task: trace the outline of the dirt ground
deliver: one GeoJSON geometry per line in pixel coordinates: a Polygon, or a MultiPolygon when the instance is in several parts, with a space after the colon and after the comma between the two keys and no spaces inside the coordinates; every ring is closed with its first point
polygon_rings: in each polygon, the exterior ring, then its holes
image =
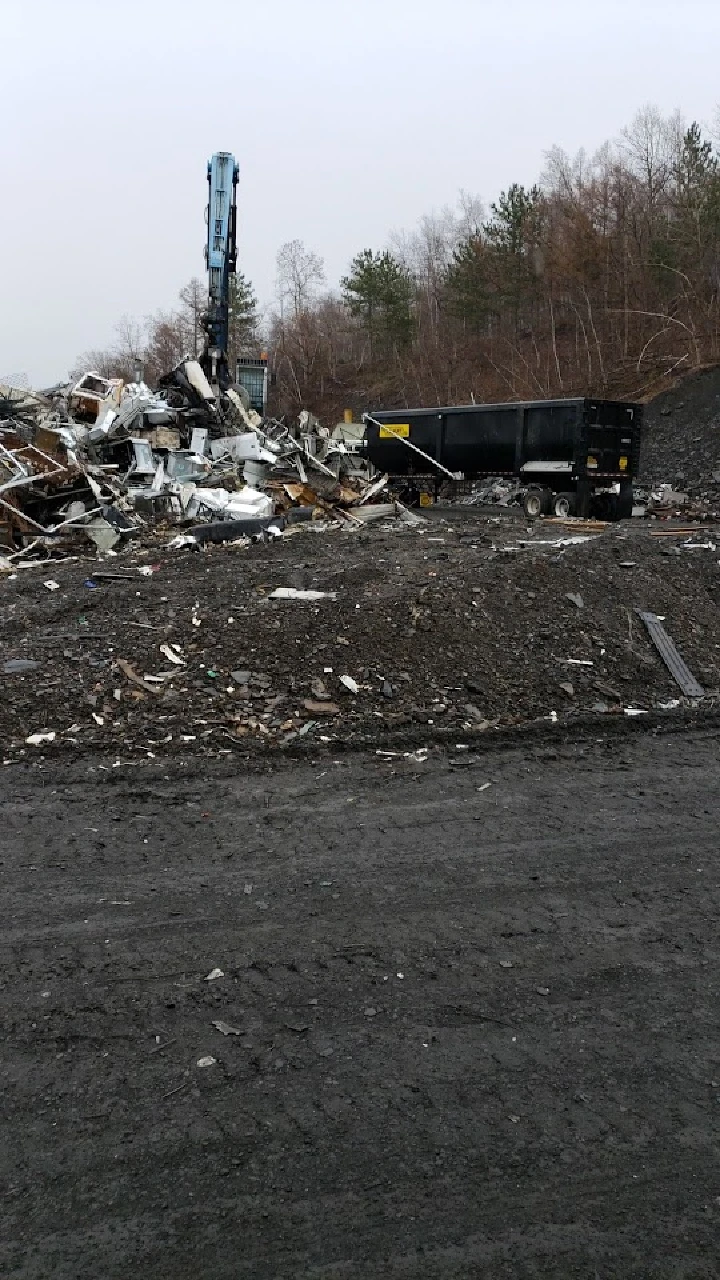
{"type": "Polygon", "coordinates": [[[105,561],[74,559],[21,570],[0,581],[0,638],[4,692],[0,705],[0,748],[6,761],[45,755],[69,760],[102,754],[110,760],[190,755],[239,755],[419,743],[443,735],[454,742],[550,716],[565,722],[592,714],[622,716],[626,707],[652,714],[678,699],[680,692],[652,645],[635,610],[645,608],[665,618],[665,626],[712,702],[720,687],[720,529],[705,524],[679,537],[663,522],[633,521],[593,535],[580,521],[569,527],[450,507],[411,526],[397,520],[356,533],[305,526],[274,543],[175,550],[159,541],[105,561]],[[321,600],[272,599],[277,587],[329,593],[321,600]],[[25,739],[39,733],[55,737],[30,746],[25,739]]]}
{"type": "Polygon", "coordinates": [[[176,550],[153,538],[116,558],[57,561],[0,579],[0,811],[5,917],[0,942],[2,1102],[0,1276],[109,1279],[324,1280],[335,1278],[716,1277],[720,1225],[717,883],[720,531],[709,523],[684,534],[661,522],[577,529],[469,508],[432,511],[420,525],[397,520],[353,533],[305,526],[278,542],[176,550]],[[697,705],[682,698],[635,611],[657,612],[708,695],[697,705]],[[274,599],[276,587],[326,592],[319,600],[274,599]]]}
{"type": "Polygon", "coordinates": [[[0,771],[4,923],[0,939],[3,1104],[1,1275],[33,1280],[85,1277],[185,1280],[498,1277],[681,1278],[716,1277],[720,1233],[717,830],[720,817],[718,743],[715,731],[654,735],[634,723],[621,735],[586,734],[560,743],[450,755],[432,746],[426,762],[367,753],[294,761],[137,761],[112,770],[90,760],[11,766],[0,771]]]}

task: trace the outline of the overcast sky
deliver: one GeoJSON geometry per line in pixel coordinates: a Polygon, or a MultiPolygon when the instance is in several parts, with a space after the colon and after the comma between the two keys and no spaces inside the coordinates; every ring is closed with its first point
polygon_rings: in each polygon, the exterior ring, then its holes
{"type": "Polygon", "coordinates": [[[4,178],[0,203],[0,376],[25,373],[37,387],[61,379],[80,352],[112,344],[114,323],[125,313],[139,318],[174,305],[178,289],[194,274],[202,277],[207,158],[216,150],[233,151],[239,163],[239,268],[252,280],[263,304],[273,300],[276,249],[295,237],[324,257],[329,284],[336,284],[353,254],[363,247],[383,248],[388,234],[455,200],[461,188],[489,202],[513,180],[532,184],[542,170],[544,153],[555,143],[572,153],[582,146],[590,152],[618,132],[646,102],[709,123],[720,98],[720,2],[713,0],[239,0],[2,0],[0,110],[4,178]]]}

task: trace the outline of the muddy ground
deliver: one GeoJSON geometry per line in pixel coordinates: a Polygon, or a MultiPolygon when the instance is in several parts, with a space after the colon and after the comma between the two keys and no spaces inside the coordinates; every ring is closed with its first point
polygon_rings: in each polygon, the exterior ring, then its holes
{"type": "Polygon", "coordinates": [[[716,1276],[720,1230],[718,987],[718,739],[712,731],[654,736],[634,723],[620,738],[596,732],[561,744],[449,756],[433,746],[425,763],[365,754],[298,761],[138,761],[107,772],[91,761],[6,766],[0,773],[4,926],[0,935],[3,1101],[1,1275],[29,1280],[141,1276],[146,1280],[289,1280],[373,1276],[443,1280],[479,1277],[695,1278],[716,1276]]]}
{"type": "Polygon", "coordinates": [[[564,722],[589,715],[622,716],[628,708],[653,714],[681,696],[635,613],[638,608],[657,613],[712,702],[720,686],[720,530],[708,524],[678,535],[667,522],[633,521],[593,535],[580,521],[571,527],[459,508],[436,511],[416,526],[397,520],[359,532],[305,527],[269,545],[211,547],[204,551],[169,548],[161,539],[110,560],[73,559],[20,570],[0,581],[0,638],[3,687],[0,715],[2,759],[19,760],[43,754],[70,760],[100,753],[114,760],[189,755],[234,755],[422,743],[430,736],[465,743],[476,735],[556,716],[564,722]],[[271,599],[276,587],[326,592],[318,601],[271,599]],[[52,741],[25,742],[37,733],[54,735],[52,741]]]}

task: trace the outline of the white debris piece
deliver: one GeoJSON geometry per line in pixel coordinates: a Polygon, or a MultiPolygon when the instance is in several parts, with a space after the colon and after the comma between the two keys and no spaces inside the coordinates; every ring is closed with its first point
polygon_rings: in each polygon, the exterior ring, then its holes
{"type": "Polygon", "coordinates": [[[182,666],[186,665],[184,659],[176,652],[171,648],[169,644],[165,643],[159,646],[160,652],[174,664],[178,666],[182,666]]]}
{"type": "Polygon", "coordinates": [[[359,689],[357,682],[350,676],[345,674],[340,676],[340,683],[353,694],[357,694],[359,689]]]}
{"type": "Polygon", "coordinates": [[[224,973],[221,969],[216,967],[212,969],[208,975],[203,979],[207,982],[215,980],[224,977],[224,973]]]}
{"type": "Polygon", "coordinates": [[[207,402],[215,402],[215,396],[209,383],[199,363],[194,360],[188,360],[183,364],[184,372],[190,384],[207,402]]]}
{"type": "Polygon", "coordinates": [[[334,600],[338,597],[336,592],[327,592],[309,589],[304,590],[286,587],[279,587],[270,593],[269,598],[274,599],[302,600],[313,601],[324,599],[330,599],[334,600]]]}
{"type": "Polygon", "coordinates": [[[266,462],[272,464],[277,462],[277,452],[271,452],[269,448],[265,447],[261,433],[252,431],[247,431],[242,434],[213,440],[210,444],[210,455],[215,461],[224,457],[245,461],[249,460],[266,462]]]}
{"type": "Polygon", "coordinates": [[[224,519],[235,520],[250,518],[265,518],[273,516],[273,501],[270,496],[250,486],[246,486],[235,494],[221,488],[196,488],[185,509],[185,516],[191,519],[196,518],[203,509],[211,516],[219,516],[224,519]]]}
{"type": "MultiPolygon", "coordinates": [[[[520,548],[526,549],[530,549],[541,546],[546,547],[556,547],[560,548],[568,546],[581,545],[595,539],[602,535],[596,534],[579,534],[551,539],[519,539],[516,545],[520,548]]],[[[504,550],[510,550],[514,548],[501,548],[504,550]]]]}
{"type": "Polygon", "coordinates": [[[193,547],[197,548],[198,544],[196,538],[190,534],[178,534],[167,543],[168,548],[175,549],[180,549],[186,547],[193,547]]]}
{"type": "Polygon", "coordinates": [[[56,731],[47,731],[45,732],[39,732],[28,736],[25,740],[26,744],[36,746],[42,745],[46,743],[52,743],[56,737],[56,731]]]}

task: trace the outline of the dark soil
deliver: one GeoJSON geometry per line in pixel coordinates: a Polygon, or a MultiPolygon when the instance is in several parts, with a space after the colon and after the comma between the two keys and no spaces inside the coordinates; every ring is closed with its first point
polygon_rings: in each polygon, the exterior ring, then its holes
{"type": "Polygon", "coordinates": [[[665,482],[690,491],[711,492],[720,498],[720,484],[712,480],[713,472],[720,476],[720,368],[713,368],[680,380],[669,390],[657,396],[644,407],[644,434],[641,452],[641,478],[655,484],[665,482]]]}
{"type": "MultiPolygon", "coordinates": [[[[317,764],[139,762],[107,771],[95,761],[7,767],[0,774],[4,923],[0,939],[2,1102],[0,1275],[25,1279],[314,1280],[333,1277],[464,1280],[469,1277],[688,1280],[716,1276],[720,1219],[720,1053],[718,1049],[718,739],[697,734],[608,741],[596,735],[557,746],[470,757],[454,767],[435,749],[426,763],[354,755],[317,764]]],[[[229,553],[209,562],[204,613],[220,646],[219,599],[247,600],[250,558],[229,553]]],[[[63,569],[64,598],[49,605],[23,580],[25,616],[37,597],[37,624],[77,628],[82,568],[63,569]]],[[[207,562],[178,558],[124,603],[161,619],[159,597],[207,562]]],[[[324,628],[330,646],[342,618],[355,644],[364,619],[337,608],[324,628]]],[[[88,659],[54,667],[81,698],[88,659]]],[[[94,628],[109,624],[110,587],[88,613],[94,628]]],[[[139,645],[117,627],[124,651],[140,663],[139,645]]],[[[508,582],[533,565],[503,560],[508,582]]],[[[361,567],[358,593],[383,588],[361,567]]],[[[282,562],[273,550],[264,577],[274,582],[282,562]]],[[[296,678],[305,679],[310,662],[299,644],[296,678]]],[[[583,553],[583,589],[597,608],[583,553]]],[[[324,627],[310,615],[315,644],[324,627]]]]}
{"type": "Polygon", "coordinates": [[[493,725],[511,726],[554,714],[562,719],[593,713],[621,714],[626,706],[652,711],[680,694],[634,612],[637,607],[658,613],[698,679],[710,693],[720,688],[720,579],[714,529],[705,526],[692,537],[653,537],[648,522],[616,527],[578,546],[543,545],[569,531],[547,522],[529,532],[521,518],[491,519],[468,508],[436,514],[416,529],[397,522],[357,534],[304,528],[270,545],[211,547],[203,552],[156,546],[104,561],[74,560],[18,571],[14,580],[0,579],[0,664],[28,658],[37,668],[3,675],[0,736],[5,760],[56,754],[67,760],[101,753],[111,760],[182,754],[292,750],[419,742],[443,733],[461,742],[493,725]],[[275,586],[322,589],[338,596],[316,602],[269,599],[275,586]],[[132,680],[170,670],[173,678],[148,690],[132,680]],[[28,746],[26,737],[45,730],[57,734],[51,745],[28,746]],[[159,647],[177,643],[184,665],[174,665],[159,647]],[[359,685],[355,695],[340,682],[344,674],[359,685]],[[127,575],[116,581],[100,577],[109,571],[127,575]],[[710,544],[691,550],[686,542],[710,544]]]}

